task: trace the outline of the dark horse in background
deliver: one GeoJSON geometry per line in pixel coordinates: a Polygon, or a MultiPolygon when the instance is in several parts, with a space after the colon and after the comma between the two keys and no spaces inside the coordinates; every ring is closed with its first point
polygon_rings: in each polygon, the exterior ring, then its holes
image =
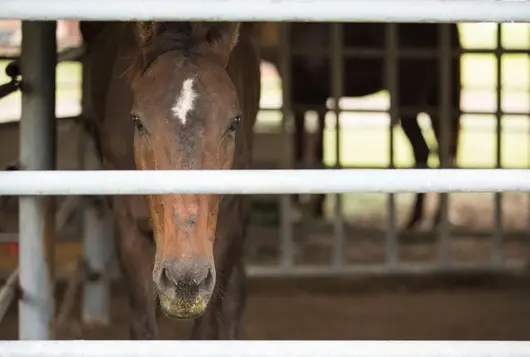
{"type": "MultiPolygon", "coordinates": [[[[301,55],[293,53],[291,59],[291,96],[295,123],[294,142],[294,162],[298,164],[302,159],[305,144],[304,109],[296,109],[296,106],[313,107],[317,110],[319,126],[316,145],[312,154],[323,166],[323,145],[324,123],[327,99],[331,97],[330,78],[331,74],[330,49],[331,23],[297,23],[289,23],[290,29],[289,47],[294,51],[301,50],[308,54],[301,55]]],[[[398,75],[398,110],[402,127],[412,147],[417,168],[426,168],[430,151],[416,118],[420,112],[426,112],[430,117],[438,145],[440,144],[439,115],[439,61],[434,58],[405,58],[398,59],[397,69],[398,75]]],[[[373,94],[386,88],[385,75],[385,63],[383,58],[344,57],[344,72],[342,94],[346,97],[358,97],[373,94]]],[[[365,48],[385,50],[385,23],[343,23],[344,48],[365,48]]],[[[439,25],[433,24],[404,23],[397,24],[398,38],[398,51],[402,49],[436,49],[439,41],[439,25]]],[[[455,162],[457,153],[460,128],[460,60],[459,56],[452,59],[450,76],[452,85],[450,97],[453,110],[449,149],[450,158],[455,162]]],[[[260,35],[262,58],[278,66],[280,48],[276,29],[279,23],[266,23],[260,35]]],[[[424,193],[417,193],[413,210],[406,226],[409,230],[423,219],[424,193]]],[[[325,195],[317,195],[311,210],[314,215],[322,217],[325,195]]],[[[451,24],[450,37],[452,49],[461,49],[457,25],[451,24]]],[[[438,224],[440,219],[440,205],[433,224],[438,224]]]]}
{"type": "MultiPolygon", "coordinates": [[[[252,35],[252,24],[203,22],[163,22],[159,23],[81,22],[81,30],[87,46],[86,64],[88,68],[89,104],[95,114],[86,123],[94,135],[100,152],[104,169],[121,170],[164,170],[245,169],[250,167],[253,127],[259,107],[260,89],[260,59],[252,35]]],[[[245,297],[242,251],[249,218],[248,197],[239,195],[170,195],[110,196],[106,201],[113,213],[118,256],[130,304],[130,331],[132,339],[155,339],[160,337],[157,318],[159,309],[170,318],[194,320],[192,339],[237,339],[245,297]]]]}

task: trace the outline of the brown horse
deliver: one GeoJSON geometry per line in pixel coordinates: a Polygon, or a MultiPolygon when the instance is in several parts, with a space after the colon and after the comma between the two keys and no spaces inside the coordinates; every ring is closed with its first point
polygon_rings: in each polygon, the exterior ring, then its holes
{"type": "MultiPolygon", "coordinates": [[[[290,23],[290,48],[294,51],[303,51],[308,54],[293,54],[291,58],[291,96],[295,121],[294,136],[294,162],[302,160],[305,143],[304,115],[305,109],[295,108],[299,106],[316,108],[318,114],[319,130],[313,154],[323,166],[323,137],[326,100],[331,96],[330,82],[331,68],[329,55],[331,23],[290,23]]],[[[417,116],[422,110],[429,114],[437,141],[440,142],[439,118],[439,64],[435,58],[408,58],[399,59],[397,70],[398,74],[398,111],[401,115],[401,125],[412,147],[417,168],[426,168],[430,151],[418,123],[417,116]]],[[[355,97],[369,95],[387,88],[385,81],[385,64],[383,58],[349,57],[344,60],[344,75],[342,92],[344,96],[355,97]]],[[[385,23],[343,23],[344,48],[367,48],[379,50],[385,50],[385,23]]],[[[403,23],[397,24],[398,38],[398,49],[436,49],[438,42],[438,24],[403,23]]],[[[456,160],[460,128],[460,58],[453,58],[451,69],[451,98],[453,110],[449,150],[450,158],[456,160]]],[[[278,66],[279,52],[278,38],[275,34],[277,23],[268,23],[263,25],[261,34],[262,58],[278,66]]],[[[423,215],[424,193],[418,193],[411,216],[406,227],[411,228],[421,221],[423,215]]],[[[452,23],[450,35],[452,49],[461,49],[457,25],[452,23]]],[[[312,211],[317,216],[322,216],[325,195],[317,195],[312,211]]],[[[440,221],[440,206],[435,219],[435,225],[440,221]]]]}
{"type": "MultiPolygon", "coordinates": [[[[96,131],[104,167],[108,169],[172,170],[231,169],[249,168],[252,148],[252,131],[259,107],[260,87],[260,59],[252,38],[250,24],[225,23],[162,22],[158,23],[82,23],[81,28],[88,45],[88,58],[91,101],[96,117],[96,131]]],[[[118,254],[129,296],[131,311],[131,336],[135,339],[150,339],[159,337],[157,318],[158,306],[168,317],[180,319],[195,319],[192,339],[234,339],[238,337],[240,320],[244,303],[244,272],[241,258],[250,213],[246,196],[230,195],[174,195],[112,196],[110,202],[115,220],[118,254]],[[148,216],[152,225],[144,224],[148,216]]]]}

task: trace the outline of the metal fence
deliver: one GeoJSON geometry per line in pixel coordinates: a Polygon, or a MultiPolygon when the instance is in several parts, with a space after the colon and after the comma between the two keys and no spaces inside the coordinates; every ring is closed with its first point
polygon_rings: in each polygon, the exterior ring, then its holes
{"type": "MultiPolygon", "coordinates": [[[[398,231],[396,221],[396,206],[394,193],[387,184],[397,179],[396,172],[383,170],[377,174],[369,170],[357,170],[351,174],[369,185],[368,180],[379,187],[389,187],[387,202],[387,223],[383,230],[364,230],[356,234],[385,235],[386,262],[376,266],[364,264],[344,264],[344,251],[349,229],[342,216],[343,204],[340,195],[336,195],[333,219],[331,261],[329,265],[298,266],[294,262],[295,250],[293,240],[295,235],[290,202],[287,195],[282,197],[280,258],[278,267],[249,267],[249,273],[261,275],[306,275],[310,274],[329,275],[360,273],[387,273],[420,272],[429,274],[435,271],[485,270],[496,271],[525,267],[526,261],[505,259],[503,249],[506,236],[502,224],[502,192],[496,192],[494,196],[493,232],[478,232],[467,230],[454,231],[449,222],[449,198],[447,193],[442,193],[442,216],[439,230],[417,235],[438,237],[438,260],[430,264],[412,265],[399,260],[399,238],[405,234],[398,231]],[[473,236],[488,237],[491,241],[490,260],[476,264],[470,263],[461,264],[453,262],[450,250],[451,237],[473,236]]],[[[390,162],[386,169],[395,169],[395,125],[399,116],[414,108],[398,108],[397,62],[398,58],[439,58],[440,74],[438,84],[440,88],[440,108],[439,112],[441,127],[440,160],[442,168],[452,167],[448,157],[450,122],[447,118],[451,115],[449,70],[451,58],[468,53],[493,53],[496,60],[496,110],[490,113],[496,117],[495,156],[495,168],[501,168],[502,146],[501,117],[508,114],[528,114],[519,112],[509,113],[502,110],[502,72],[501,59],[504,54],[519,53],[527,54],[529,50],[511,50],[503,48],[501,41],[502,34],[501,25],[497,25],[496,48],[492,50],[476,49],[451,50],[448,25],[442,25],[439,34],[439,45],[437,49],[397,49],[398,30],[396,24],[385,24],[385,49],[342,47],[343,30],[341,24],[333,24],[330,32],[329,47],[320,49],[313,45],[309,49],[314,53],[328,53],[331,64],[331,96],[335,104],[342,95],[341,90],[343,83],[343,62],[346,57],[379,58],[384,59],[386,88],[391,92],[390,108],[382,111],[390,115],[388,133],[390,162]]],[[[293,109],[316,110],[315,108],[294,108],[288,95],[290,91],[290,59],[293,54],[309,54],[306,50],[293,48],[289,43],[290,24],[282,24],[279,33],[279,69],[282,74],[283,97],[281,110],[283,115],[282,128],[284,136],[285,151],[289,150],[290,143],[289,123],[293,109]]],[[[340,152],[341,140],[339,115],[347,111],[359,113],[377,111],[371,110],[343,109],[334,104],[329,111],[333,112],[335,129],[335,168],[355,168],[340,164],[340,152]]],[[[421,182],[435,183],[430,180],[437,176],[436,185],[441,184],[441,175],[453,173],[457,171],[436,171],[424,176],[422,171],[412,170],[408,178],[411,185],[409,192],[425,190],[421,182]]],[[[282,168],[307,167],[291,161],[289,155],[283,155],[282,168]]],[[[337,183],[341,176],[321,176],[311,173],[313,182],[327,177],[337,183]]],[[[471,170],[469,175],[479,185],[479,171],[471,170]]],[[[510,233],[515,237],[526,239],[528,231],[510,233]]],[[[451,175],[446,178],[454,183],[461,177],[451,175]]],[[[352,175],[350,189],[357,185],[352,175]]],[[[454,192],[448,188],[440,191],[454,192]]],[[[381,192],[385,189],[366,191],[381,192]]],[[[461,114],[471,114],[468,110],[461,114]]],[[[409,236],[415,234],[407,232],[409,236]]],[[[320,185],[315,182],[311,185],[320,185]]],[[[474,112],[483,114],[487,112],[474,112]]]]}
{"type": "Polygon", "coordinates": [[[333,355],[352,357],[436,357],[456,356],[477,357],[530,357],[529,342],[457,341],[59,341],[43,341],[5,342],[1,341],[0,346],[2,356],[33,357],[43,356],[52,357],[67,357],[71,356],[82,357],[105,356],[122,357],[150,356],[159,357],[174,356],[174,351],[178,351],[179,356],[207,357],[212,356],[256,356],[269,357],[283,355],[295,357],[317,357],[333,355]]]}
{"type": "MultiPolygon", "coordinates": [[[[26,172],[0,172],[1,194],[20,194],[20,243],[20,281],[23,297],[20,301],[20,339],[49,339],[54,317],[53,283],[54,269],[48,263],[53,232],[53,199],[41,195],[58,194],[101,194],[203,192],[228,192],[248,194],[255,193],[351,192],[368,191],[373,192],[483,190],[489,191],[512,190],[530,191],[530,175],[527,171],[496,170],[485,173],[477,170],[429,171],[408,170],[342,171],[322,170],[315,172],[288,170],[264,172],[171,172],[129,172],[126,187],[120,179],[125,172],[48,172],[54,169],[55,134],[53,129],[55,117],[55,24],[51,22],[28,22],[23,22],[22,73],[32,90],[23,92],[23,106],[21,122],[21,166],[26,172]],[[166,180],[179,175],[193,178],[193,186],[166,180]],[[237,179],[244,176],[257,179],[242,181],[237,179]],[[212,174],[218,179],[213,186],[212,174]]],[[[149,2],[126,0],[79,2],[52,0],[21,0],[2,3],[0,18],[17,18],[25,20],[85,19],[114,20],[167,20],[173,18],[196,20],[320,21],[442,22],[447,21],[530,21],[530,3],[518,1],[490,1],[470,0],[448,1],[427,0],[415,2],[396,0],[337,0],[332,7],[324,0],[302,1],[273,0],[183,1],[158,0],[149,2]]],[[[431,343],[431,354],[501,355],[511,352],[516,355],[524,355],[526,344],[472,344],[460,350],[448,346],[442,350],[431,343]]],[[[282,266],[265,272],[268,276],[283,271],[298,271],[292,264],[292,230],[288,197],[282,196],[282,266]]],[[[343,223],[340,215],[336,218],[333,269],[355,272],[356,268],[342,264],[342,247],[345,240],[343,223]]],[[[427,347],[382,345],[378,342],[363,352],[378,351],[377,355],[396,355],[403,350],[409,355],[429,355],[427,347]]],[[[340,27],[334,24],[333,51],[333,98],[340,98],[340,27]]],[[[19,356],[42,352],[42,345],[2,343],[0,354],[19,356]]],[[[440,267],[448,267],[450,262],[447,243],[449,233],[445,208],[440,233],[440,267]]],[[[97,355],[97,350],[83,349],[77,341],[74,349],[68,342],[47,346],[47,354],[66,352],[78,355],[97,355]]],[[[397,271],[401,269],[397,264],[395,231],[389,230],[387,237],[387,265],[397,271]]],[[[298,350],[301,345],[270,345],[263,353],[276,354],[298,350]]],[[[448,77],[441,75],[441,103],[449,103],[448,77]]],[[[190,349],[190,353],[219,353],[219,349],[205,350],[210,345],[202,343],[190,349]]],[[[111,354],[133,355],[142,352],[118,348],[114,342],[111,354]]],[[[447,49],[449,36],[446,25],[441,33],[442,49],[447,49]]],[[[286,73],[289,63],[288,51],[283,51],[281,72],[286,73]]],[[[292,114],[288,101],[283,101],[284,124],[292,114]]],[[[441,62],[445,74],[452,55],[446,51],[441,62]]],[[[352,345],[346,350],[355,355],[363,355],[359,346],[352,345]]],[[[393,29],[389,25],[387,46],[392,47],[393,29]]],[[[387,271],[388,266],[367,268],[367,272],[387,271]]],[[[408,269],[421,272],[437,269],[431,266],[408,269]]],[[[306,346],[298,351],[305,356],[310,354],[311,347],[306,346]]],[[[449,116],[448,105],[442,105],[442,117],[449,116]]],[[[284,76],[284,99],[290,85],[284,76]]],[[[397,85],[390,75],[388,87],[397,85]]],[[[154,344],[145,344],[154,355],[154,344]]],[[[288,29],[284,27],[282,37],[284,42],[288,29]]],[[[389,207],[393,207],[393,196],[389,196],[389,207]]],[[[320,356],[324,350],[313,350],[320,356]]],[[[444,158],[442,167],[449,167],[444,158]]],[[[388,67],[395,66],[390,58],[388,67]]],[[[242,354],[252,350],[238,350],[242,354]]],[[[447,208],[447,195],[443,204],[447,208]]],[[[391,106],[390,114],[396,116],[391,106]]],[[[300,272],[309,271],[301,267],[300,272]]]]}
{"type": "Polygon", "coordinates": [[[146,20],[163,21],[176,18],[194,21],[304,21],[347,22],[351,21],[416,22],[526,22],[530,16],[530,10],[526,1],[500,0],[466,0],[450,1],[428,0],[417,1],[397,0],[333,0],[333,7],[325,0],[255,0],[250,4],[244,0],[235,0],[221,1],[213,0],[189,1],[153,0],[148,4],[139,0],[115,0],[111,1],[99,0],[74,4],[64,0],[18,0],[20,1],[3,1],[0,19],[43,20],[72,19],[97,20],[146,20]]]}

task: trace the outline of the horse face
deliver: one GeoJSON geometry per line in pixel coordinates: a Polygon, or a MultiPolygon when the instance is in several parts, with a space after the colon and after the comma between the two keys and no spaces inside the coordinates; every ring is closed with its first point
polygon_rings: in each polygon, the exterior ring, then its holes
{"type": "MultiPolygon", "coordinates": [[[[236,130],[241,119],[237,93],[222,63],[206,56],[189,58],[174,51],[162,55],[155,60],[134,86],[134,103],[132,111],[132,119],[135,126],[134,143],[134,153],[137,170],[196,170],[231,169],[233,164],[236,130]]],[[[156,245],[156,252],[153,273],[153,278],[164,313],[172,318],[190,318],[199,316],[204,312],[213,292],[216,275],[213,254],[213,246],[216,234],[216,227],[221,195],[172,194],[147,196],[156,245]]]]}

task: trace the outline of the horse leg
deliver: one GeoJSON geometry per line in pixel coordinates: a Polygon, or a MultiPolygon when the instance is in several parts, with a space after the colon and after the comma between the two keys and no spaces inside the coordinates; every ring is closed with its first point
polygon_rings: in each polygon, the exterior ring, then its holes
{"type": "MultiPolygon", "coordinates": [[[[325,126],[325,111],[321,111],[317,111],[318,126],[315,146],[314,150],[314,154],[315,158],[319,165],[324,166],[324,150],[323,146],[325,126]]],[[[324,216],[324,206],[326,195],[324,194],[315,194],[314,200],[311,206],[311,212],[314,217],[321,218],[324,216]]]]}
{"type": "Polygon", "coordinates": [[[152,280],[153,260],[155,248],[152,240],[139,230],[134,219],[122,210],[115,210],[116,228],[117,232],[116,237],[116,249],[130,305],[130,335],[131,339],[140,340],[159,339],[159,332],[157,320],[157,301],[152,280]]]}
{"type": "MultiPolygon", "coordinates": [[[[451,121],[451,128],[449,138],[449,147],[448,149],[451,167],[455,167],[458,153],[459,143],[461,128],[460,95],[461,96],[460,58],[458,57],[452,60],[452,77],[451,81],[452,87],[451,91],[452,111],[450,119],[451,121]]],[[[431,120],[438,146],[441,145],[440,121],[439,116],[437,114],[431,114],[431,120]]],[[[438,201],[437,209],[433,223],[434,227],[438,226],[441,221],[441,212],[442,214],[441,200],[438,201]]],[[[429,99],[432,106],[436,108],[439,106],[439,94],[438,89],[434,90],[429,99]]]]}
{"type": "MultiPolygon", "coordinates": [[[[303,111],[294,111],[294,138],[293,136],[294,145],[293,160],[295,167],[300,163],[303,162],[305,147],[306,138],[305,121],[305,115],[303,111]]],[[[292,194],[292,201],[294,205],[300,205],[300,194],[292,194]]]]}
{"type": "MultiPolygon", "coordinates": [[[[411,145],[414,155],[416,168],[428,168],[429,147],[428,146],[423,135],[416,116],[403,116],[401,120],[401,126],[411,145]]],[[[413,209],[407,224],[404,229],[409,230],[415,227],[420,222],[423,217],[423,210],[425,195],[424,193],[417,193],[413,209]]]]}
{"type": "MultiPolygon", "coordinates": [[[[460,133],[460,115],[456,113],[451,117],[451,131],[449,139],[449,148],[450,167],[456,166],[456,162],[458,151],[458,145],[460,133]]],[[[434,131],[437,142],[440,147],[441,141],[440,139],[441,135],[439,125],[440,125],[439,118],[436,114],[431,115],[432,126],[436,128],[434,131]]],[[[438,226],[441,222],[442,210],[441,200],[438,200],[437,208],[433,222],[433,228],[438,226]]],[[[438,153],[441,151],[438,149],[438,153]]]]}
{"type": "MultiPolygon", "coordinates": [[[[442,142],[441,143],[440,117],[434,113],[430,114],[431,119],[431,123],[434,132],[438,147],[437,151],[440,162],[440,168],[441,166],[441,158],[440,154],[442,142]]],[[[439,197],[438,201],[435,215],[433,220],[432,227],[434,229],[441,223],[442,209],[442,202],[439,197]]],[[[451,149],[449,147],[449,154],[451,158],[452,156],[451,149]]]]}

